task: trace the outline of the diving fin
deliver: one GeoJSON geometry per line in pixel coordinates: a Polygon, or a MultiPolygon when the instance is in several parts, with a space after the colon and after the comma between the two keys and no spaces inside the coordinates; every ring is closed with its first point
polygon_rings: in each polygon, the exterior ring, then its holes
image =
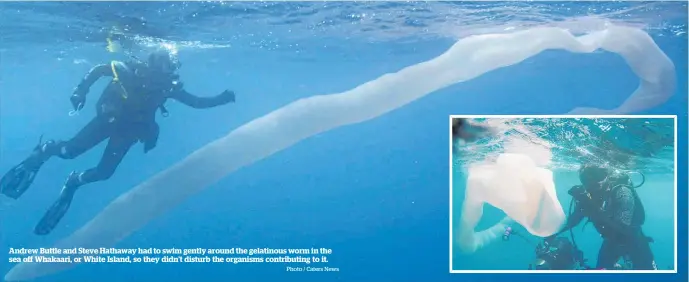
{"type": "Polygon", "coordinates": [[[63,196],[61,195],[59,199],[53,204],[40,221],[34,229],[34,233],[38,235],[46,235],[52,231],[66,213],[70,206],[73,197],[63,196]]]}
{"type": "Polygon", "coordinates": [[[59,197],[56,202],[52,205],[39,222],[34,229],[34,233],[38,235],[47,235],[54,229],[67,212],[70,206],[76,191],[79,186],[78,182],[79,174],[72,172],[62,189],[59,197]]]}
{"type": "Polygon", "coordinates": [[[32,183],[37,173],[37,170],[28,170],[24,164],[24,161],[18,165],[14,167],[8,172],[4,175],[0,181],[0,187],[2,194],[6,195],[6,196],[16,200],[27,190],[32,183]]]}
{"type": "Polygon", "coordinates": [[[45,143],[41,143],[42,136],[38,144],[34,149],[29,157],[14,167],[4,175],[0,181],[0,192],[5,195],[13,199],[18,199],[30,186],[33,182],[40,168],[51,156],[46,150],[55,143],[52,140],[45,143]]]}

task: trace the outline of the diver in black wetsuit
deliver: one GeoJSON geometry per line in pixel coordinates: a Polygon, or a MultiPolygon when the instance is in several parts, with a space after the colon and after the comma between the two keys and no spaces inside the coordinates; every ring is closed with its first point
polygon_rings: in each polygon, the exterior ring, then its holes
{"type": "Polygon", "coordinates": [[[642,204],[628,175],[616,172],[609,169],[593,165],[584,165],[579,172],[582,185],[574,186],[569,192],[573,199],[574,209],[571,213],[564,228],[559,232],[549,237],[551,239],[564,232],[569,230],[577,225],[587,216],[604,240],[598,255],[597,268],[610,270],[615,268],[616,262],[622,257],[627,256],[632,262],[633,268],[637,270],[653,270],[657,269],[654,261],[654,257],[650,247],[652,239],[644,235],[641,227],[645,220],[645,212],[642,204]]]}
{"type": "Polygon", "coordinates": [[[34,230],[37,235],[49,234],[65,214],[69,207],[77,188],[89,183],[106,180],[112,176],[125,155],[134,144],[141,142],[144,146],[144,152],[148,152],[156,146],[159,133],[159,127],[155,120],[155,114],[159,109],[165,117],[167,113],[164,104],[167,99],[173,99],[193,108],[209,108],[235,102],[235,94],[227,89],[219,95],[211,97],[197,97],[185,91],[176,72],[180,65],[175,54],[163,49],[151,53],[147,62],[122,62],[114,61],[109,64],[98,65],[91,69],[74,91],[70,99],[75,111],[81,110],[84,106],[89,88],[102,76],[112,77],[111,81],[104,90],[96,104],[96,116],[71,139],[64,141],[49,140],[36,146],[33,152],[28,158],[8,172],[0,182],[0,187],[3,194],[14,199],[18,198],[28,189],[41,166],[49,159],[54,156],[64,159],[74,159],[109,138],[107,146],[97,167],[81,172],[72,172],[68,177],[57,200],[46,213],[34,230]]]}

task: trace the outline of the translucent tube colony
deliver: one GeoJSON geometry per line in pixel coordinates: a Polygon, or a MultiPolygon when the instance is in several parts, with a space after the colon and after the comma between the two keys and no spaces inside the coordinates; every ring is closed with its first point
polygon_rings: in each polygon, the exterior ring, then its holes
{"type": "MultiPolygon", "coordinates": [[[[460,40],[444,53],[428,61],[407,67],[395,73],[390,73],[341,93],[314,96],[298,100],[252,121],[199,149],[181,161],[121,195],[81,228],[54,245],[60,248],[82,247],[87,248],[111,246],[193,194],[216,182],[233,171],[267,157],[308,137],[344,125],[361,122],[377,117],[449,85],[469,80],[496,69],[516,64],[545,50],[559,49],[577,53],[590,53],[600,49],[621,55],[640,80],[640,85],[620,107],[608,110],[585,108],[574,109],[571,113],[614,114],[631,113],[661,104],[673,94],[676,82],[674,66],[646,32],[635,28],[611,26],[604,30],[577,37],[561,28],[535,28],[507,34],[488,34],[468,37],[460,40]],[[184,172],[203,170],[203,176],[184,172]]],[[[4,278],[9,281],[20,281],[51,274],[72,266],[72,264],[54,264],[20,263],[10,270],[4,278]]]]}

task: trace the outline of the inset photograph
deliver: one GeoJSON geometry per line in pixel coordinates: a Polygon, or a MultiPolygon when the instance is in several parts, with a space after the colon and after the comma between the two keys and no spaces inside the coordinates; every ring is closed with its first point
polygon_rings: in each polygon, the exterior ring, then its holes
{"type": "Polygon", "coordinates": [[[617,272],[657,272],[676,273],[677,208],[676,193],[676,116],[450,116],[450,272],[454,273],[617,272]]]}

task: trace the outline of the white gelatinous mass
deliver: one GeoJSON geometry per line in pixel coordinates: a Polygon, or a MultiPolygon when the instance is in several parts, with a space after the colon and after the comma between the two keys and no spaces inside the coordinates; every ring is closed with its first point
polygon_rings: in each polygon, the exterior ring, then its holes
{"type": "MultiPolygon", "coordinates": [[[[607,29],[576,37],[565,30],[557,28],[537,28],[506,34],[488,34],[462,38],[444,53],[435,58],[380,77],[341,93],[314,96],[298,100],[238,128],[227,135],[199,149],[181,161],[120,196],[80,229],[57,243],[55,247],[100,247],[111,246],[193,194],[216,182],[233,171],[267,157],[308,137],[343,125],[361,122],[377,117],[449,85],[469,80],[496,69],[516,64],[547,49],[559,49],[579,53],[590,53],[600,48],[621,55],[641,80],[639,87],[621,106],[611,110],[589,109],[574,109],[578,113],[628,113],[657,105],[667,100],[674,93],[675,77],[673,64],[645,31],[633,28],[612,26],[607,29]],[[188,173],[191,171],[203,171],[203,173],[188,173]]],[[[11,269],[4,279],[12,281],[24,280],[49,274],[71,266],[73,264],[51,264],[21,263],[11,269]]]]}
{"type": "Polygon", "coordinates": [[[537,166],[535,162],[528,156],[524,154],[505,153],[500,155],[494,163],[480,163],[469,167],[465,194],[456,241],[461,250],[466,253],[471,253],[501,237],[509,223],[513,220],[525,227],[528,232],[537,236],[546,237],[555,233],[561,228],[566,219],[564,211],[557,198],[552,171],[537,166]],[[505,212],[507,217],[497,224],[483,231],[475,232],[476,227],[482,217],[484,204],[489,204],[505,212]]]}

